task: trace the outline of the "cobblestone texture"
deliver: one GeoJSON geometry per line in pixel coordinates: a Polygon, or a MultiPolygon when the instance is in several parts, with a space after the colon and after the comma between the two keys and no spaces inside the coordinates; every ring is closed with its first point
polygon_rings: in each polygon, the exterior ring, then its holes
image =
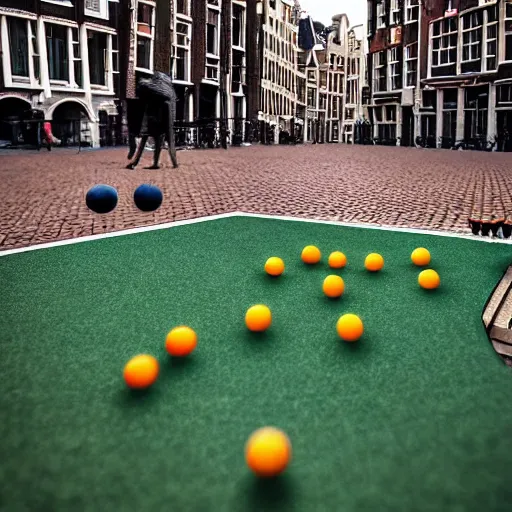
{"type": "Polygon", "coordinates": [[[150,164],[151,153],[146,153],[138,171],[125,170],[127,152],[124,148],[77,152],[76,150],[58,149],[51,152],[7,151],[0,152],[0,249],[4,249],[239,210],[250,212],[343,221],[468,232],[467,219],[473,210],[502,215],[512,213],[512,154],[447,151],[372,146],[309,145],[296,147],[280,146],[258,146],[225,150],[183,151],[178,153],[180,168],[173,171],[166,153],[162,158],[165,166],[159,171],[143,170],[143,166],[150,164]],[[120,198],[117,210],[100,217],[87,209],[84,198],[88,188],[99,183],[111,184],[118,189],[120,198]],[[164,205],[155,213],[140,213],[133,204],[133,192],[138,185],[147,182],[160,186],[164,193],[164,205]]]}

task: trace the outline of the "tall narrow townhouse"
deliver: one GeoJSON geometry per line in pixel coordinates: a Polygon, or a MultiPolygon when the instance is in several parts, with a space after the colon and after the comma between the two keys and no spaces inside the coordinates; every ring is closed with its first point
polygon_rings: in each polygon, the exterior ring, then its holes
{"type": "Polygon", "coordinates": [[[261,18],[261,31],[260,35],[261,55],[261,92],[259,118],[262,127],[263,139],[269,141],[267,135],[271,132],[273,141],[278,144],[281,131],[289,134],[301,132],[305,120],[299,116],[304,115],[305,105],[299,101],[299,96],[305,94],[305,89],[298,89],[304,85],[304,74],[299,72],[297,63],[298,43],[298,14],[299,4],[291,0],[262,0],[260,4],[261,18]]]}

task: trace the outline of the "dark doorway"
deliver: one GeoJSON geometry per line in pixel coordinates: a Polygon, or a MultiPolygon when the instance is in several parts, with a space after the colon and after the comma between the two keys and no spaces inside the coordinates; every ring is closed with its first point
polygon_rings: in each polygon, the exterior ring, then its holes
{"type": "Polygon", "coordinates": [[[402,130],[401,145],[407,147],[412,147],[414,144],[414,116],[412,107],[403,107],[402,112],[402,130]]]}
{"type": "Polygon", "coordinates": [[[55,137],[61,140],[61,146],[89,145],[92,143],[88,126],[89,119],[84,107],[76,101],[66,101],[56,107],[53,114],[52,127],[53,133],[55,137]]]}
{"type": "Polygon", "coordinates": [[[0,100],[0,140],[9,141],[13,144],[17,144],[19,136],[21,132],[20,121],[24,112],[32,108],[29,102],[20,98],[8,97],[0,100]]]}
{"type": "Polygon", "coordinates": [[[421,137],[423,140],[425,145],[429,147],[436,147],[436,114],[425,114],[421,116],[421,137]]]}
{"type": "Polygon", "coordinates": [[[216,101],[217,97],[218,87],[212,85],[206,84],[201,84],[200,89],[199,116],[200,120],[212,120],[216,118],[216,101]]]}
{"type": "Polygon", "coordinates": [[[498,151],[505,152],[512,152],[512,143],[511,139],[512,129],[512,110],[508,110],[504,111],[497,111],[497,122],[498,144],[498,151]]]}

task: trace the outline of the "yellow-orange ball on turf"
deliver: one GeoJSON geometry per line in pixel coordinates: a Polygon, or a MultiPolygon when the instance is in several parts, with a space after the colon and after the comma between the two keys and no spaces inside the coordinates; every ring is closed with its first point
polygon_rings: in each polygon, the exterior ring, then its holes
{"type": "Polygon", "coordinates": [[[271,257],[266,261],[265,265],[265,269],[266,273],[272,276],[280,276],[284,272],[285,268],[284,262],[281,258],[277,257],[271,257]]]}
{"type": "Polygon", "coordinates": [[[272,315],[270,309],[265,305],[258,304],[260,305],[255,305],[249,308],[246,313],[245,318],[246,325],[248,329],[254,332],[260,332],[264,331],[270,327],[272,320],[272,315]]]}
{"type": "Polygon", "coordinates": [[[431,260],[431,256],[429,251],[427,249],[423,248],[417,248],[412,252],[411,257],[411,259],[413,263],[417,266],[425,266],[429,264],[431,260]]]}
{"type": "Polygon", "coordinates": [[[273,477],[278,475],[284,471],[288,465],[291,459],[292,450],[291,443],[287,435],[282,431],[273,427],[265,427],[256,431],[251,435],[246,443],[245,450],[246,463],[255,474],[261,477],[273,477]]]}
{"type": "Polygon", "coordinates": [[[364,328],[362,320],[358,316],[354,314],[345,314],[339,318],[336,326],[338,334],[344,341],[353,342],[357,341],[364,333],[364,328]]]}
{"type": "Polygon", "coordinates": [[[301,257],[303,262],[307,264],[314,264],[318,263],[321,259],[321,253],[319,249],[315,246],[310,245],[305,247],[302,252],[301,257]]]}
{"type": "Polygon", "coordinates": [[[429,270],[424,270],[419,274],[418,278],[418,282],[421,287],[429,290],[438,288],[440,284],[440,278],[437,272],[431,269],[427,269],[429,270]]]}
{"type": "Polygon", "coordinates": [[[187,326],[179,326],[173,329],[167,334],[165,345],[167,352],[172,356],[181,357],[186,356],[193,352],[197,345],[197,335],[194,330],[187,326]]]}
{"type": "Polygon", "coordinates": [[[326,296],[330,298],[337,298],[341,297],[344,292],[345,287],[344,280],[340,276],[334,275],[330,275],[325,278],[323,285],[323,291],[326,296]]]}
{"type": "Polygon", "coordinates": [[[371,253],[366,257],[365,262],[365,267],[368,271],[375,272],[382,270],[384,266],[384,259],[380,254],[376,253],[371,253]]]}
{"type": "Polygon", "coordinates": [[[139,389],[147,388],[155,382],[159,373],[159,363],[152,355],[142,354],[132,358],[125,366],[123,375],[126,383],[130,388],[139,389]]]}
{"type": "Polygon", "coordinates": [[[328,259],[328,263],[331,268],[336,268],[336,269],[345,267],[347,263],[347,259],[345,255],[341,252],[337,251],[331,253],[328,259]]]}

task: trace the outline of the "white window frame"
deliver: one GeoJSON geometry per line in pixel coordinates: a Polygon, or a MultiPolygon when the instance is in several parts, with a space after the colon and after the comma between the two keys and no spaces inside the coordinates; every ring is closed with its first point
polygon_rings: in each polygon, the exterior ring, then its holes
{"type": "Polygon", "coordinates": [[[156,8],[155,2],[142,0],[138,0],[138,3],[143,4],[149,5],[152,9],[151,24],[151,30],[149,35],[143,32],[139,32],[138,30],[137,13],[135,18],[136,28],[137,26],[136,35],[135,48],[134,53],[135,71],[146,73],[153,73],[154,65],[154,54],[155,32],[156,8]],[[137,59],[138,41],[139,37],[151,40],[150,41],[150,49],[149,68],[144,68],[137,66],[137,59]]]}
{"type": "Polygon", "coordinates": [[[475,11],[460,17],[461,29],[461,38],[462,42],[461,63],[467,63],[479,61],[482,59],[482,41],[477,38],[479,29],[485,37],[483,30],[483,13],[480,11],[475,11]],[[482,25],[474,24],[479,14],[482,16],[482,25]],[[464,35],[469,33],[469,42],[464,44],[464,35]],[[469,47],[469,53],[468,58],[464,59],[465,49],[469,47]],[[470,24],[469,28],[465,28],[466,19],[470,19],[470,24]]]}
{"type": "Polygon", "coordinates": [[[413,14],[416,12],[419,13],[419,0],[406,0],[405,11],[405,24],[413,23],[417,21],[418,21],[418,16],[413,14]]]}
{"type": "Polygon", "coordinates": [[[173,63],[173,68],[172,73],[173,81],[177,83],[190,83],[191,77],[191,39],[192,25],[188,23],[181,19],[176,19],[175,22],[174,36],[175,56],[173,63]],[[186,51],[187,59],[187,76],[184,77],[184,79],[180,79],[176,78],[177,74],[177,56],[176,58],[178,48],[184,49],[186,51]],[[178,24],[186,25],[187,29],[186,35],[180,32],[180,35],[185,35],[185,44],[178,44],[178,32],[177,28],[178,24]]]}
{"type": "Polygon", "coordinates": [[[457,65],[458,48],[457,43],[452,47],[449,43],[451,36],[455,35],[458,41],[458,23],[455,31],[443,32],[443,24],[445,19],[458,19],[456,18],[444,18],[443,20],[437,21],[431,24],[431,40],[432,42],[430,56],[430,68],[443,67],[451,65],[457,65]],[[434,36],[434,23],[440,23],[441,28],[440,35],[434,36]],[[441,55],[443,51],[446,51],[448,56],[448,62],[442,63],[441,55]],[[453,62],[449,60],[450,51],[456,49],[456,57],[453,62]],[[437,49],[434,48],[434,41],[438,39],[440,40],[440,47],[437,49]],[[446,36],[448,39],[448,44],[446,47],[442,45],[446,36]],[[434,64],[434,57],[437,53],[437,64],[434,64]]]}
{"type": "Polygon", "coordinates": [[[394,82],[393,78],[401,75],[399,54],[400,47],[397,46],[389,49],[388,52],[388,91],[400,90],[400,87],[395,89],[393,86],[394,82]]]}
{"type": "Polygon", "coordinates": [[[184,19],[188,21],[192,21],[191,12],[191,0],[184,0],[184,1],[186,5],[186,13],[181,13],[177,11],[177,7],[175,7],[175,18],[180,18],[184,19]]]}
{"type": "Polygon", "coordinates": [[[73,2],[70,0],[42,0],[43,2],[48,3],[54,4],[66,7],[73,7],[73,2]]]}
{"type": "Polygon", "coordinates": [[[500,7],[496,6],[497,10],[497,17],[496,21],[489,21],[488,13],[489,11],[485,9],[484,16],[485,16],[484,21],[483,33],[484,43],[482,58],[483,61],[485,61],[484,68],[485,71],[493,71],[497,69],[498,65],[499,39],[498,40],[499,30],[498,22],[499,18],[499,8],[500,7]],[[496,63],[494,67],[488,67],[488,58],[494,58],[496,63]],[[489,43],[494,43],[495,47],[494,53],[489,53],[488,48],[489,43]],[[488,37],[489,30],[493,28],[496,32],[496,37],[488,37]]]}
{"type": "Polygon", "coordinates": [[[418,41],[410,44],[404,47],[404,56],[405,70],[403,78],[403,88],[412,88],[416,87],[417,83],[416,84],[417,79],[418,67],[418,41]],[[414,73],[415,75],[415,79],[413,85],[408,85],[408,78],[411,71],[409,66],[411,62],[415,62],[415,69],[414,73]],[[416,56],[411,58],[410,54],[410,50],[414,47],[416,47],[416,56]]]}
{"type": "Polygon", "coordinates": [[[390,24],[393,25],[398,25],[400,21],[400,11],[399,0],[390,0],[390,24]]]}
{"type": "Polygon", "coordinates": [[[386,3],[385,5],[386,0],[382,0],[378,2],[376,7],[377,11],[377,29],[381,29],[386,27],[386,3]]]}
{"type": "Polygon", "coordinates": [[[37,16],[11,15],[0,15],[0,35],[2,48],[5,48],[3,55],[3,61],[4,83],[5,87],[26,88],[31,88],[40,87],[41,82],[41,78],[37,79],[35,76],[34,63],[35,58],[39,59],[39,72],[41,76],[42,69],[42,64],[40,58],[40,54],[35,52],[34,39],[35,39],[38,51],[40,51],[37,30],[37,16]],[[28,67],[29,77],[14,75],[12,73],[12,65],[10,53],[10,43],[8,29],[8,18],[15,18],[25,20],[27,27],[28,67]],[[32,27],[31,23],[36,23],[36,33],[32,33],[32,27]]]}
{"type": "MultiPolygon", "coordinates": [[[[204,80],[207,82],[218,83],[220,72],[220,29],[221,17],[220,6],[218,4],[213,4],[213,0],[208,0],[207,5],[207,18],[208,16],[208,9],[217,12],[217,37],[216,46],[217,54],[206,52],[205,76],[204,80]],[[214,73],[215,77],[208,76],[209,71],[214,73]]],[[[205,23],[205,37],[207,43],[207,27],[208,23],[205,23]]]]}
{"type": "MultiPolygon", "coordinates": [[[[246,33],[246,9],[245,5],[239,2],[233,1],[233,5],[236,5],[240,7],[242,12],[241,19],[241,33],[242,45],[233,45],[233,49],[234,48],[241,51],[245,51],[245,37],[244,37],[246,33]]],[[[233,13],[232,15],[232,27],[234,18],[233,13]]]]}
{"type": "MultiPolygon", "coordinates": [[[[113,90],[113,85],[111,88],[111,71],[113,67],[112,64],[112,43],[111,41],[112,35],[107,33],[106,43],[107,45],[103,52],[104,57],[105,79],[105,85],[101,84],[95,84],[91,83],[90,70],[89,73],[89,81],[92,90],[113,90]]],[[[105,33],[105,31],[94,29],[88,27],[87,32],[105,33]]]]}
{"type": "MultiPolygon", "coordinates": [[[[68,81],[52,79],[49,78],[49,81],[51,89],[61,89],[78,88],[74,78],[74,63],[72,51],[73,51],[72,29],[80,30],[76,23],[68,22],[58,19],[44,19],[44,37],[45,45],[47,42],[47,25],[58,25],[67,27],[67,38],[66,38],[68,58],[68,81]]],[[[46,65],[49,66],[49,56],[46,65]]],[[[83,78],[83,67],[82,69],[82,80],[83,78]]],[[[79,34],[79,40],[80,38],[80,32],[79,34]]]]}
{"type": "Polygon", "coordinates": [[[374,92],[385,92],[384,90],[380,90],[380,80],[382,72],[386,72],[386,68],[385,64],[381,64],[381,55],[383,55],[386,50],[383,50],[374,54],[373,62],[374,72],[373,80],[374,84],[373,88],[374,92]]]}
{"type": "MultiPolygon", "coordinates": [[[[90,84],[90,76],[88,77],[88,81],[92,94],[107,94],[111,95],[115,94],[114,87],[113,75],[120,73],[119,66],[120,64],[118,59],[119,53],[119,40],[117,39],[117,50],[113,50],[113,38],[119,38],[115,30],[109,27],[102,27],[96,24],[86,23],[82,26],[86,31],[101,32],[107,34],[107,47],[104,52],[105,60],[106,86],[98,84],[90,84]],[[114,65],[114,58],[116,58],[117,66],[114,65]]],[[[85,53],[88,57],[88,48],[86,48],[85,53]]]]}
{"type": "Polygon", "coordinates": [[[100,10],[99,12],[92,10],[88,9],[85,5],[84,10],[84,12],[85,16],[89,17],[93,17],[101,19],[108,20],[109,18],[109,13],[108,4],[109,0],[99,0],[99,6],[100,10]]]}
{"type": "Polygon", "coordinates": [[[503,10],[503,28],[502,49],[502,57],[501,62],[512,62],[512,59],[506,61],[506,42],[507,38],[512,38],[512,0],[505,0],[502,6],[503,10]],[[511,28],[509,31],[505,31],[507,20],[511,26],[511,28]],[[507,10],[509,10],[509,16],[507,16],[507,10]]]}

